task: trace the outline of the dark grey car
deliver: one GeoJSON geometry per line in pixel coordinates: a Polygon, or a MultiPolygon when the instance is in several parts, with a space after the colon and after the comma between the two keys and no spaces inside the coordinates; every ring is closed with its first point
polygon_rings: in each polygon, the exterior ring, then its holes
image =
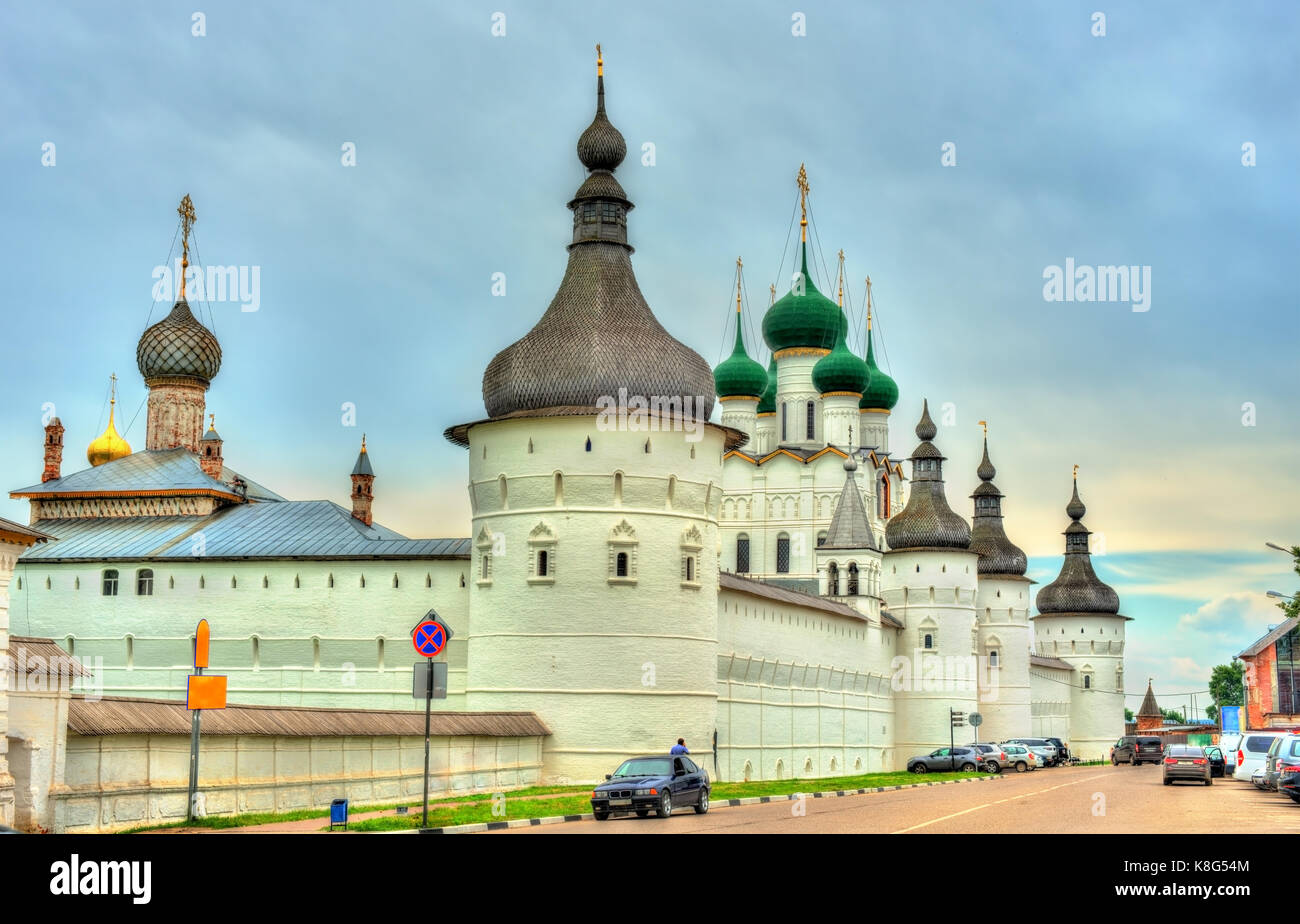
{"type": "Polygon", "coordinates": [[[1283,768],[1300,764],[1300,735],[1288,735],[1275,739],[1270,746],[1265,762],[1264,788],[1274,792],[1278,791],[1278,784],[1283,768]]]}
{"type": "Polygon", "coordinates": [[[1205,747],[1179,744],[1168,746],[1163,759],[1163,784],[1169,785],[1178,780],[1186,780],[1200,782],[1207,786],[1212,784],[1210,761],[1205,752],[1205,747]]]}
{"type": "Polygon", "coordinates": [[[907,771],[915,773],[962,771],[976,771],[983,757],[971,747],[954,747],[935,750],[929,754],[911,758],[907,764],[907,771]]]}

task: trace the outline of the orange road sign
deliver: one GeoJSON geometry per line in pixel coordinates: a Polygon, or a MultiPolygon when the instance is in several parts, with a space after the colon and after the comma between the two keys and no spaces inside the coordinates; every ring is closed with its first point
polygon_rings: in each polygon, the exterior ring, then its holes
{"type": "Polygon", "coordinates": [[[187,693],[187,710],[222,709],[227,706],[227,677],[223,675],[189,675],[187,693]]]}
{"type": "Polygon", "coordinates": [[[196,668],[207,668],[209,664],[209,648],[210,630],[206,619],[201,619],[197,625],[194,655],[194,663],[196,668]]]}

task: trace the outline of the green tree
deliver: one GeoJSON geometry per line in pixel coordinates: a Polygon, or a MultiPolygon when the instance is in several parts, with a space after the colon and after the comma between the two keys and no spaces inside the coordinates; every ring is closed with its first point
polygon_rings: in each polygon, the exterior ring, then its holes
{"type": "Polygon", "coordinates": [[[1212,670],[1209,682],[1209,691],[1214,702],[1206,708],[1210,718],[1218,721],[1218,706],[1244,706],[1244,663],[1234,660],[1229,664],[1216,665],[1212,670]]]}
{"type": "Polygon", "coordinates": [[[1161,708],[1162,715],[1165,719],[1170,720],[1178,724],[1185,724],[1185,716],[1180,712],[1171,708],[1161,708]]]}
{"type": "MultiPolygon", "coordinates": [[[[1291,599],[1278,604],[1279,608],[1283,610],[1287,618],[1291,618],[1300,617],[1300,591],[1296,592],[1291,599]]],[[[1294,568],[1297,575],[1300,575],[1300,546],[1292,546],[1290,550],[1294,560],[1294,568]]]]}
{"type": "Polygon", "coordinates": [[[1126,707],[1124,711],[1125,715],[1125,722],[1128,723],[1135,721],[1134,713],[1131,709],[1126,707]]]}

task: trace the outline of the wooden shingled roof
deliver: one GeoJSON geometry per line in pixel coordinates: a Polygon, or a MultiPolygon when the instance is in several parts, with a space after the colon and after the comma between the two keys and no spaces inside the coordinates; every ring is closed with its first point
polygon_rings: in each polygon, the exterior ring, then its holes
{"type": "MultiPolygon", "coordinates": [[[[206,711],[203,717],[203,735],[224,735],[308,737],[377,736],[424,736],[424,710],[385,710],[256,705],[230,705],[226,709],[206,711]]],[[[182,701],[117,697],[89,698],[77,696],[69,701],[68,730],[83,736],[127,734],[190,735],[192,717],[182,701]]],[[[434,712],[431,717],[431,733],[436,736],[521,737],[550,735],[550,729],[532,712],[434,712]]]]}

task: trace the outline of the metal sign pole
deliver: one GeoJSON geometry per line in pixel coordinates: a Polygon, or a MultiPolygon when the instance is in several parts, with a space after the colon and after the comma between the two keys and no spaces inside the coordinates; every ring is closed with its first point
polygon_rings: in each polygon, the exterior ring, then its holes
{"type": "MultiPolygon", "coordinates": [[[[195,801],[197,789],[198,773],[201,710],[195,708],[192,712],[191,747],[188,792],[187,823],[192,823],[195,819],[195,801]]],[[[195,674],[201,676],[203,672],[203,667],[195,667],[195,674]]]]}
{"type": "Polygon", "coordinates": [[[955,732],[954,711],[950,708],[950,771],[955,771],[955,756],[953,752],[955,745],[955,732]]]}
{"type": "Polygon", "coordinates": [[[422,827],[428,828],[429,785],[430,739],[431,704],[433,695],[434,677],[433,661],[430,657],[426,662],[426,692],[425,699],[426,705],[425,728],[424,763],[423,792],[423,818],[422,827]]]}

